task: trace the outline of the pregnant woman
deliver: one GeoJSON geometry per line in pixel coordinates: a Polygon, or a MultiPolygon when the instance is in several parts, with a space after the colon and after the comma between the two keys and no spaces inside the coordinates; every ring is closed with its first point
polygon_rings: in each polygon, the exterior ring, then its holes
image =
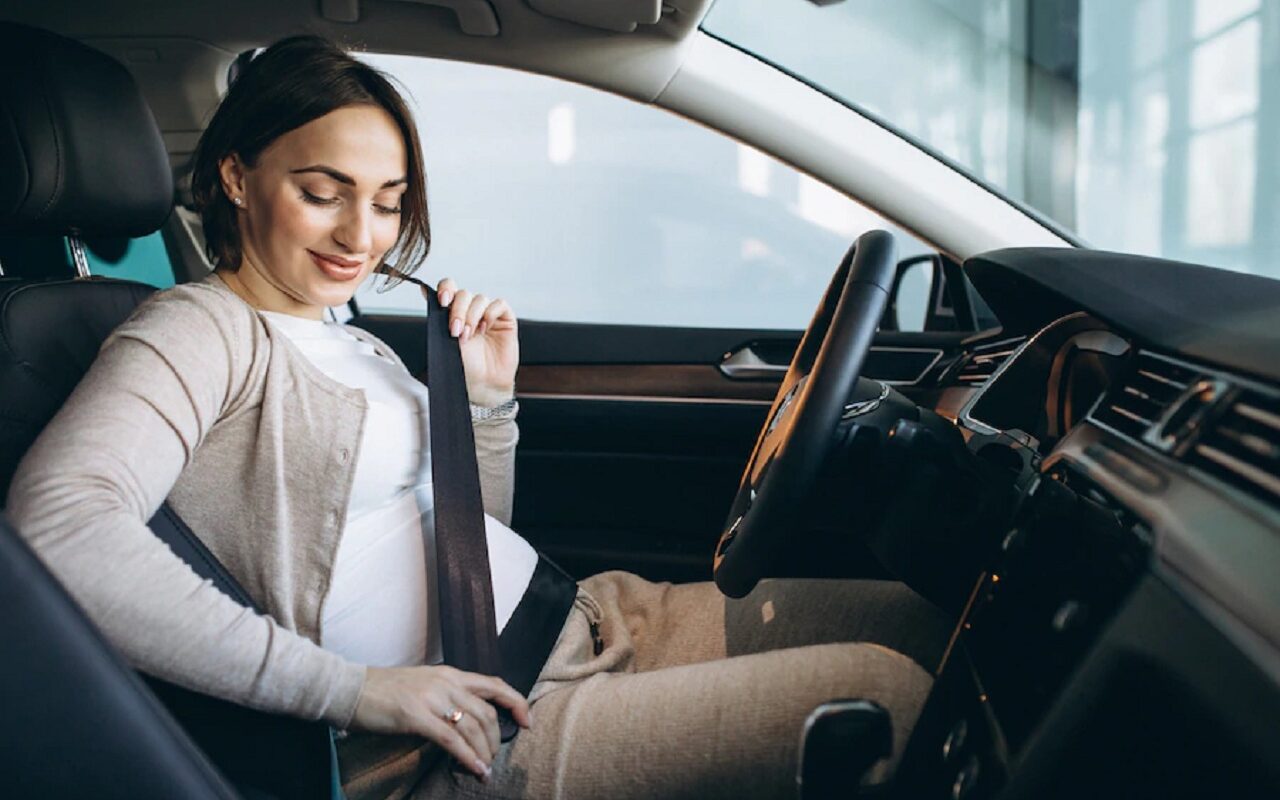
{"type": "MultiPolygon", "coordinates": [[[[431,480],[427,393],[386,345],[362,330],[325,321],[325,309],[343,304],[384,265],[410,272],[424,261],[430,241],[423,160],[415,125],[401,97],[381,74],[322,39],[296,36],[260,53],[234,82],[203,135],[194,164],[193,185],[215,271],[204,280],[156,294],[110,337],[84,380],[26,457],[10,490],[8,513],[26,538],[114,643],[141,671],[261,710],[325,720],[343,732],[338,745],[343,785],[350,797],[711,798],[777,797],[792,794],[801,726],[812,708],[834,697],[876,700],[893,715],[895,752],[871,774],[874,781],[887,777],[923,704],[949,626],[941,614],[899,584],[865,581],[768,580],[744,600],[726,601],[710,583],[670,585],[615,571],[585,578],[528,698],[498,679],[442,666],[436,581],[430,556],[431,480]],[[245,609],[201,579],[151,534],[145,523],[166,499],[268,614],[245,609]],[[524,731],[500,743],[495,705],[508,709],[524,731]]],[[[529,585],[539,557],[509,524],[516,429],[517,319],[507,303],[463,290],[447,279],[437,289],[461,348],[481,474],[497,627],[503,629],[529,585]]]]}

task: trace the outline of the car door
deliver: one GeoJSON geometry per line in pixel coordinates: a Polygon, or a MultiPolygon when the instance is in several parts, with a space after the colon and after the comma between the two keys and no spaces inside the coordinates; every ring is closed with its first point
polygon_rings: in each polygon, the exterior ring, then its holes
{"type": "MultiPolygon", "coordinates": [[[[465,288],[508,299],[520,318],[521,363],[516,382],[520,405],[514,528],[578,576],[610,568],[628,569],[658,580],[709,579],[711,554],[741,473],[799,337],[842,256],[857,234],[872,227],[891,227],[878,215],[757,151],[662,111],[591,89],[498,68],[404,57],[368,56],[407,85],[423,129],[433,230],[432,252],[417,274],[431,283],[451,275],[465,288]]],[[[962,333],[883,332],[864,371],[919,397],[950,364],[962,333]]],[[[368,285],[356,296],[354,322],[388,341],[415,372],[423,367],[422,298],[404,284],[387,292],[368,285]]],[[[947,305],[906,277],[902,294],[938,321],[947,305]]],[[[936,263],[929,246],[897,230],[900,254],[936,263]]]]}

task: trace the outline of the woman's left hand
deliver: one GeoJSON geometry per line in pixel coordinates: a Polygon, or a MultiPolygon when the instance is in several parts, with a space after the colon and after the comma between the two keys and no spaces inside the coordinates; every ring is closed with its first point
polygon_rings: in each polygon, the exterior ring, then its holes
{"type": "Polygon", "coordinates": [[[450,334],[459,339],[469,398],[476,405],[492,407],[500,405],[514,396],[514,380],[519,361],[519,351],[516,317],[506,301],[458,289],[456,283],[449,277],[439,283],[437,290],[441,305],[450,311],[450,334]]]}

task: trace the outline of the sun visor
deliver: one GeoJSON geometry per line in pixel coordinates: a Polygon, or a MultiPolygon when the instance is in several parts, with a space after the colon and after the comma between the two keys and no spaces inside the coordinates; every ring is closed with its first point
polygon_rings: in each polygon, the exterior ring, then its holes
{"type": "Polygon", "coordinates": [[[544,15],[599,29],[625,33],[634,32],[639,25],[653,25],[660,21],[663,11],[663,0],[615,0],[611,3],[598,0],[528,0],[530,6],[544,15]]]}

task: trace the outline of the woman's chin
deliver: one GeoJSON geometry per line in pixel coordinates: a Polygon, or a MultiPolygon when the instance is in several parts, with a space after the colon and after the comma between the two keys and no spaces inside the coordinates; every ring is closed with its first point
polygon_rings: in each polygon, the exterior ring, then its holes
{"type": "Polygon", "coordinates": [[[311,291],[307,292],[307,299],[310,304],[325,307],[332,307],[343,306],[350,302],[359,284],[355,281],[339,285],[325,285],[313,286],[311,291]]]}

